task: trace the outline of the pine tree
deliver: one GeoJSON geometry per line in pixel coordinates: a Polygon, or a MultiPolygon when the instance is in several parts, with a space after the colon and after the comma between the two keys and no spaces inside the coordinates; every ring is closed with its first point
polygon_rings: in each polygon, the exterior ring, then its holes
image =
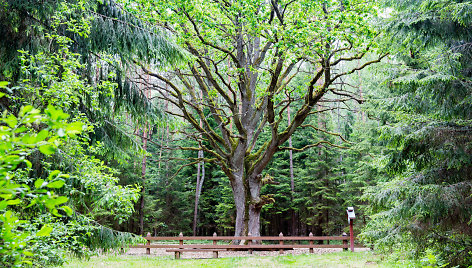
{"type": "Polygon", "coordinates": [[[377,247],[400,248],[399,244],[408,245],[414,248],[415,256],[421,256],[428,249],[433,251],[438,257],[451,265],[470,265],[472,261],[470,253],[472,249],[471,229],[469,224],[472,217],[471,196],[472,127],[472,101],[471,71],[472,65],[472,22],[470,14],[472,7],[472,1],[387,1],[387,5],[393,6],[391,17],[386,19],[387,32],[393,37],[389,44],[396,49],[396,62],[391,65],[385,77],[390,81],[387,88],[390,97],[382,102],[383,108],[378,110],[385,124],[382,130],[381,138],[387,142],[391,152],[387,156],[388,162],[384,164],[388,178],[365,193],[374,214],[364,236],[377,241],[377,247]]]}

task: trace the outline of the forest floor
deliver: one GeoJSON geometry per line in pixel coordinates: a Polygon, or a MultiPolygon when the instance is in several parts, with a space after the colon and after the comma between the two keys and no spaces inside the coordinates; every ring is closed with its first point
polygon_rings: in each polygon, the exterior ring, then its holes
{"type": "Polygon", "coordinates": [[[184,253],[181,259],[175,260],[172,252],[170,255],[164,251],[156,250],[149,255],[142,254],[144,248],[138,251],[132,250],[123,255],[115,254],[108,254],[92,258],[89,260],[72,260],[62,267],[73,268],[91,267],[102,268],[123,268],[154,267],[183,267],[187,268],[196,267],[228,267],[232,268],[261,267],[324,267],[328,268],[345,267],[416,267],[407,263],[395,263],[382,261],[381,257],[368,250],[358,251],[354,253],[328,249],[329,250],[315,251],[315,254],[308,254],[308,252],[288,251],[281,255],[277,252],[259,251],[251,255],[246,252],[220,252],[220,258],[216,259],[211,258],[211,253],[204,253],[204,255],[195,256],[196,253],[184,253]],[[223,254],[234,253],[233,255],[225,255],[223,254]]]}

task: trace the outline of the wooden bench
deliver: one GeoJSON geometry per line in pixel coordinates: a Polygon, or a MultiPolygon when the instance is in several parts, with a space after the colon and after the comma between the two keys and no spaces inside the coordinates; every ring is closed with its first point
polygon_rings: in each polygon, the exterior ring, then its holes
{"type": "Polygon", "coordinates": [[[165,251],[168,252],[174,252],[175,254],[175,259],[180,259],[180,256],[182,252],[213,252],[213,258],[218,258],[218,252],[221,251],[227,251],[227,249],[216,249],[198,248],[189,248],[187,249],[169,249],[165,251]]]}

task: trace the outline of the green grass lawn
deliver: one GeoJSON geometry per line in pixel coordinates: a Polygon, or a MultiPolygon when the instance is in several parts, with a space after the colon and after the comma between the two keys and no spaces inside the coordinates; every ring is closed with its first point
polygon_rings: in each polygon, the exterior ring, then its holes
{"type": "Polygon", "coordinates": [[[162,256],[158,257],[146,256],[108,255],[92,258],[88,261],[72,260],[67,264],[63,266],[68,268],[91,267],[103,268],[104,267],[122,268],[143,267],[182,267],[186,268],[193,267],[288,267],[361,267],[417,267],[410,263],[394,263],[381,261],[381,257],[370,252],[341,252],[339,253],[330,253],[318,255],[313,254],[295,255],[288,255],[269,257],[264,256],[220,258],[216,259],[182,259],[176,260],[171,256],[162,256]]]}

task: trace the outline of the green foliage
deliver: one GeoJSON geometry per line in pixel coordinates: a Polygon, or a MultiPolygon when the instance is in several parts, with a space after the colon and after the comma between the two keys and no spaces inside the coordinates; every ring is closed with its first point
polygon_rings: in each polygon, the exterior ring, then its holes
{"type": "Polygon", "coordinates": [[[111,250],[120,251],[122,247],[125,248],[131,244],[144,243],[144,240],[140,237],[129,233],[116,231],[98,224],[88,218],[81,215],[75,214],[66,221],[62,218],[42,214],[31,220],[22,226],[31,233],[36,232],[40,226],[47,224],[52,230],[48,236],[37,238],[29,247],[31,252],[34,252],[34,266],[55,266],[63,265],[67,258],[73,257],[80,258],[90,258],[90,256],[96,255],[98,250],[103,253],[111,250]]]}
{"type": "Polygon", "coordinates": [[[79,153],[63,155],[69,158],[61,164],[64,166],[68,166],[70,177],[67,181],[67,186],[65,190],[72,199],[72,205],[74,209],[83,213],[93,219],[103,222],[104,219],[108,218],[116,220],[120,223],[124,222],[134,211],[134,203],[138,200],[140,188],[135,186],[125,186],[117,185],[119,179],[115,177],[116,171],[104,165],[102,161],[92,156],[88,156],[82,152],[79,153]]]}
{"type": "Polygon", "coordinates": [[[1,235],[2,245],[0,252],[0,264],[9,267],[32,264],[32,258],[33,254],[29,246],[40,237],[49,236],[53,229],[50,225],[44,224],[34,232],[29,232],[22,227],[27,222],[18,216],[16,207],[27,208],[34,207],[40,209],[45,209],[55,216],[61,216],[60,211],[71,215],[71,209],[63,204],[69,201],[67,197],[57,195],[53,190],[62,187],[64,183],[63,178],[68,177],[57,170],[50,173],[47,179],[36,179],[33,187],[18,182],[15,173],[20,170],[30,169],[33,165],[26,158],[37,149],[44,154],[52,154],[66,137],[73,137],[82,130],[65,131],[73,125],[65,122],[68,115],[50,105],[43,113],[31,106],[23,106],[17,117],[5,111],[0,119],[0,136],[2,140],[0,148],[0,191],[1,195],[0,208],[1,235]],[[46,124],[40,132],[35,131],[35,126],[46,124]]]}
{"type": "MultiPolygon", "coordinates": [[[[61,264],[67,252],[72,252],[78,256],[88,256],[98,249],[106,250],[141,241],[133,235],[114,231],[100,225],[83,216],[74,215],[70,220],[71,214],[83,211],[90,218],[102,219],[106,215],[120,222],[126,220],[134,210],[133,203],[139,198],[139,187],[117,185],[118,179],[113,176],[114,172],[99,160],[85,154],[88,144],[86,136],[76,136],[88,129],[87,125],[81,122],[64,123],[71,116],[49,104],[42,114],[31,106],[23,106],[16,117],[5,110],[1,118],[2,154],[0,171],[2,175],[2,199],[0,203],[2,212],[2,240],[6,243],[2,247],[2,264],[19,266],[31,264],[38,265],[61,264]],[[37,163],[38,157],[46,160],[60,156],[61,161],[37,163]],[[58,219],[46,215],[48,211],[58,219]],[[69,174],[63,174],[60,170],[67,170],[69,174]],[[69,197],[57,195],[56,191],[69,197]],[[94,209],[89,211],[88,206],[94,209]]],[[[57,101],[67,98],[64,96],[57,101]]]]}
{"type": "Polygon", "coordinates": [[[177,235],[181,232],[187,234],[191,234],[192,204],[192,197],[194,193],[195,177],[195,169],[192,167],[185,167],[177,174],[176,174],[182,163],[178,159],[184,159],[191,156],[189,153],[176,150],[165,150],[160,146],[167,144],[171,146],[187,145],[187,141],[175,141],[173,136],[167,132],[166,128],[162,128],[152,139],[157,142],[149,145],[148,150],[152,155],[148,158],[149,163],[161,163],[158,165],[148,164],[146,176],[146,186],[147,194],[145,214],[145,229],[149,230],[152,234],[163,235],[177,235]]]}
{"type": "MultiPolygon", "coordinates": [[[[69,51],[71,39],[59,35],[49,36],[51,42],[56,42],[60,44],[58,52],[42,53],[35,55],[30,55],[26,52],[22,52],[22,71],[25,78],[22,82],[21,94],[24,96],[18,99],[28,103],[34,103],[39,106],[54,105],[60,107],[73,114],[73,122],[66,128],[59,130],[58,134],[62,135],[84,130],[93,137],[95,128],[101,128],[98,124],[93,122],[95,118],[90,118],[89,112],[99,111],[100,96],[112,94],[115,84],[105,82],[99,87],[94,87],[86,83],[79,73],[86,67],[80,63],[80,55],[69,51]],[[86,104],[88,108],[84,111],[81,107],[86,104]]],[[[72,199],[74,208],[79,211],[94,219],[109,217],[120,222],[124,221],[134,210],[133,203],[137,201],[139,188],[130,186],[123,187],[117,184],[119,179],[115,176],[116,171],[104,165],[103,161],[89,154],[97,151],[90,145],[90,138],[83,136],[77,139],[71,140],[62,146],[56,155],[51,157],[59,161],[38,163],[49,169],[66,169],[71,177],[67,179],[67,184],[65,191],[72,199]],[[120,195],[119,199],[113,198],[120,195]]],[[[46,146],[39,146],[40,151],[49,155],[56,151],[46,146]]],[[[69,118],[66,114],[59,114],[53,118],[69,118]]]]}
{"type": "Polygon", "coordinates": [[[364,232],[365,239],[373,243],[380,250],[410,257],[430,259],[431,265],[470,265],[472,260],[470,253],[472,248],[470,221],[472,217],[470,204],[472,171],[470,167],[472,134],[470,124],[472,117],[470,71],[472,64],[471,51],[470,16],[465,14],[472,6],[471,1],[386,1],[394,8],[386,26],[392,37],[391,42],[398,61],[386,66],[382,75],[387,82],[380,93],[389,96],[378,103],[375,113],[381,116],[385,124],[382,128],[380,139],[385,144],[384,159],[380,166],[384,175],[378,184],[365,192],[365,198],[370,202],[371,220],[364,232]]]}
{"type": "Polygon", "coordinates": [[[169,41],[171,36],[157,27],[146,23],[144,20],[140,19],[141,14],[137,13],[134,14],[126,12],[116,1],[107,0],[103,1],[97,1],[97,5],[91,25],[90,33],[88,36],[92,42],[86,42],[91,51],[104,52],[111,55],[121,55],[123,61],[129,63],[137,59],[144,62],[162,66],[175,64],[183,61],[185,57],[181,50],[176,45],[169,41]]]}
{"type": "MultiPolygon", "coordinates": [[[[86,82],[83,75],[87,69],[87,65],[81,62],[81,56],[74,52],[76,41],[72,38],[61,34],[65,28],[86,38],[89,30],[87,19],[76,21],[66,19],[72,14],[68,11],[83,8],[80,3],[72,6],[62,3],[55,11],[51,26],[53,31],[46,30],[43,37],[50,44],[39,52],[21,51],[21,80],[16,82],[13,93],[9,99],[2,98],[8,102],[8,110],[16,112],[20,118],[25,113],[30,112],[34,115],[38,112],[30,106],[19,109],[22,104],[30,104],[45,109],[45,115],[41,124],[33,124],[33,129],[37,132],[23,133],[25,129],[16,130],[14,138],[19,140],[27,148],[38,147],[31,154],[18,150],[19,159],[9,158],[12,163],[9,168],[17,183],[10,186],[26,195],[29,204],[20,203],[16,209],[24,221],[17,223],[13,230],[28,230],[16,239],[25,240],[27,244],[16,243],[19,252],[17,260],[22,258],[21,247],[37,252],[32,259],[38,265],[61,264],[67,251],[82,256],[88,256],[99,249],[117,248],[138,240],[130,234],[113,231],[88,218],[100,220],[105,224],[110,221],[124,222],[134,210],[134,204],[139,196],[139,187],[117,185],[116,171],[106,166],[103,161],[92,156],[94,149],[89,146],[91,134],[95,128],[100,127],[94,114],[100,114],[99,105],[103,103],[105,95],[109,101],[117,84],[106,80],[95,85],[86,82]],[[64,236],[48,235],[53,229],[61,229],[69,234],[64,236]],[[85,215],[74,214],[73,218],[82,218],[86,219],[72,221],[63,215],[71,215],[73,211],[85,215]],[[50,211],[58,220],[44,218],[45,211],[50,211]],[[50,194],[56,189],[69,198],[50,194]],[[58,123],[66,119],[73,121],[65,126],[58,123]],[[17,165],[24,160],[27,165],[27,170],[17,165]],[[43,239],[29,238],[37,232],[43,239]],[[67,170],[69,177],[55,170],[67,170]],[[104,241],[99,238],[105,234],[109,234],[104,241]],[[36,218],[43,218],[44,222],[36,222],[36,218]],[[60,139],[67,139],[67,143],[60,143],[60,139]],[[42,124],[48,124],[50,128],[45,128],[42,124]],[[75,136],[83,131],[85,135],[75,136]],[[51,223],[42,227],[46,221],[51,223]],[[67,201],[69,206],[63,206],[67,201]]],[[[2,134],[19,123],[15,116],[5,112],[2,129],[2,134]]],[[[10,205],[17,204],[16,199],[6,201],[10,205]]],[[[34,117],[24,124],[32,124],[34,117]]],[[[121,143],[123,149],[130,143],[121,143]]],[[[113,115],[108,111],[103,115],[113,115]]],[[[14,219],[12,214],[5,214],[14,219]]],[[[8,245],[16,245],[9,241],[8,245]]]]}
{"type": "MultiPolygon", "coordinates": [[[[82,0],[78,1],[58,0],[51,1],[44,5],[36,1],[30,2],[8,0],[2,7],[10,12],[2,12],[0,19],[3,26],[2,31],[10,38],[2,39],[0,46],[0,53],[7,63],[0,68],[0,72],[16,86],[18,82],[23,89],[16,91],[20,96],[19,102],[33,104],[39,107],[39,102],[60,102],[61,107],[74,114],[78,111],[94,125],[96,134],[89,134],[92,139],[106,143],[106,155],[123,162],[133,156],[137,145],[122,129],[123,122],[114,118],[120,118],[123,112],[141,124],[148,119],[155,123],[160,115],[159,108],[148,99],[132,78],[136,69],[132,67],[138,62],[151,63],[155,66],[161,66],[183,62],[186,58],[179,48],[170,41],[170,36],[164,32],[143,22],[138,15],[125,12],[122,7],[113,1],[82,0]],[[61,105],[71,106],[71,112],[61,105]],[[19,40],[12,44],[9,40],[19,40]],[[105,109],[97,109],[97,107],[108,107],[105,109]],[[21,62],[17,59],[21,56],[21,62]],[[32,92],[34,97],[30,99],[32,92]]],[[[4,108],[17,105],[14,100],[7,103],[0,103],[4,108]]]]}

